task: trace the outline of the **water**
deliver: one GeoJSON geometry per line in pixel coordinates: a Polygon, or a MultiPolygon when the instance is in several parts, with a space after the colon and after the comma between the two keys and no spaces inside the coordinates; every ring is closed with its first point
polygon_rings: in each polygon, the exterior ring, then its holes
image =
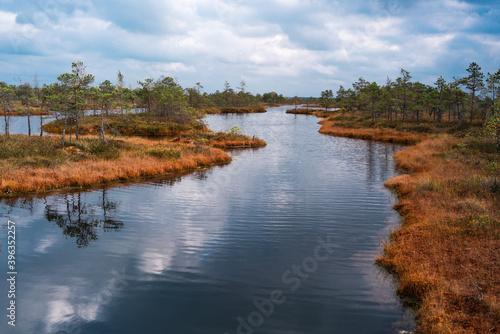
{"type": "MultiPolygon", "coordinates": [[[[28,120],[27,116],[9,116],[9,134],[28,134],[28,120]]],[[[40,135],[40,116],[30,116],[31,128],[31,135],[40,135]]],[[[0,134],[5,134],[5,119],[3,115],[0,115],[0,134]]],[[[51,116],[43,116],[43,125],[55,119],[55,117],[51,116]]],[[[44,131],[44,135],[49,134],[44,131]]]]}
{"type": "MultiPolygon", "coordinates": [[[[382,183],[395,174],[393,156],[400,146],[326,136],[318,133],[317,117],[285,114],[284,108],[270,108],[267,114],[227,115],[212,115],[206,118],[212,130],[222,130],[237,124],[246,134],[255,134],[267,141],[268,147],[230,152],[235,160],[230,164],[203,171],[88,191],[5,200],[0,204],[1,271],[7,272],[7,220],[15,221],[17,229],[16,329],[9,327],[4,314],[0,323],[1,333],[327,333],[395,333],[412,329],[411,319],[395,295],[392,279],[374,264],[374,259],[381,250],[381,242],[398,222],[398,215],[391,209],[395,199],[382,183]]],[[[5,279],[0,284],[0,301],[6,314],[8,286],[5,279]]]]}

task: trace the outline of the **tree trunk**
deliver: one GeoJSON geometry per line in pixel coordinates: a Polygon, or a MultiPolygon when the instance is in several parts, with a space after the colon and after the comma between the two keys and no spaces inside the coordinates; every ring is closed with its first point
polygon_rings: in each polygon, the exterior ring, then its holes
{"type": "Polygon", "coordinates": [[[76,121],[75,138],[77,140],[79,140],[79,113],[77,110],[76,115],[76,121]]]}
{"type": "Polygon", "coordinates": [[[27,119],[28,121],[28,136],[31,136],[31,128],[30,115],[30,111],[29,102],[27,102],[27,109],[28,113],[27,111],[28,119],[27,119]]]}
{"type": "Polygon", "coordinates": [[[42,102],[40,110],[40,137],[44,136],[43,135],[43,113],[44,103],[42,102]]]}
{"type": "Polygon", "coordinates": [[[107,142],[105,137],[104,122],[104,115],[103,115],[104,113],[102,109],[101,110],[101,122],[100,126],[101,128],[100,130],[103,141],[105,144],[106,146],[107,144],[107,142]]]}
{"type": "Polygon", "coordinates": [[[67,113],[64,118],[64,125],[62,135],[62,145],[64,148],[65,136],[66,129],[67,123],[67,113]]]}
{"type": "Polygon", "coordinates": [[[9,116],[7,114],[7,108],[4,107],[4,111],[5,125],[5,134],[8,138],[9,136],[9,116]]]}
{"type": "Polygon", "coordinates": [[[475,96],[475,92],[473,90],[472,95],[471,105],[470,118],[470,123],[474,122],[473,121],[474,109],[475,96]]]}

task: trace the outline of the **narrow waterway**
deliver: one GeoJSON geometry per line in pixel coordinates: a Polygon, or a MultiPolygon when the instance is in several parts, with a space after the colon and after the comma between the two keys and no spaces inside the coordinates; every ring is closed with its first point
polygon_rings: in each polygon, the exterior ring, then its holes
{"type": "Polygon", "coordinates": [[[206,120],[212,130],[223,130],[236,125],[246,134],[256,135],[267,141],[268,146],[259,149],[231,151],[234,160],[231,164],[183,175],[177,175],[93,190],[27,198],[5,199],[0,202],[0,259],[2,278],[7,272],[8,219],[16,223],[16,328],[9,326],[7,315],[9,285],[5,278],[0,281],[0,304],[5,314],[0,324],[0,333],[181,333],[268,333],[399,333],[412,330],[411,317],[397,299],[391,277],[373,263],[390,228],[398,224],[398,215],[392,209],[395,199],[382,183],[395,174],[392,155],[402,146],[326,136],[318,133],[318,117],[285,114],[286,107],[279,107],[262,114],[228,115],[209,115],[206,120]]]}

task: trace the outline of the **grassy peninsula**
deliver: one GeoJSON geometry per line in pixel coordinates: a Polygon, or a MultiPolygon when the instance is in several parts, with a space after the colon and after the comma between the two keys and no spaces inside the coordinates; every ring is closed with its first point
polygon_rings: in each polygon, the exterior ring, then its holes
{"type": "Polygon", "coordinates": [[[139,138],[132,138],[110,139],[106,145],[97,136],[86,136],[71,143],[67,141],[62,145],[60,136],[30,137],[23,135],[11,135],[10,137],[0,136],[0,145],[4,148],[0,154],[2,164],[0,184],[0,196],[9,196],[30,193],[41,193],[54,190],[73,188],[83,188],[108,183],[189,170],[223,163],[227,163],[231,161],[230,155],[219,149],[197,144],[183,144],[172,142],[168,140],[154,140],[139,138]]]}

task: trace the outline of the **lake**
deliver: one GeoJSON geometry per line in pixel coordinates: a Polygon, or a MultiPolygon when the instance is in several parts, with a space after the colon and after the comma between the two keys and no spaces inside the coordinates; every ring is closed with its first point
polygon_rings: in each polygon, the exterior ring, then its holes
{"type": "Polygon", "coordinates": [[[7,315],[9,285],[4,278],[0,283],[0,300],[4,314],[0,323],[0,333],[216,333],[220,334],[247,333],[405,333],[414,329],[412,313],[402,306],[396,295],[392,277],[373,263],[382,248],[381,243],[399,223],[399,216],[392,208],[396,199],[382,184],[395,174],[393,154],[403,146],[320,135],[317,117],[285,114],[286,107],[276,107],[263,114],[209,115],[206,120],[212,130],[223,130],[236,125],[246,134],[258,136],[269,143],[265,148],[231,151],[233,163],[192,173],[181,174],[83,191],[4,200],[0,201],[0,234],[2,277],[7,271],[8,220],[16,223],[16,328],[9,326],[7,315]]]}

